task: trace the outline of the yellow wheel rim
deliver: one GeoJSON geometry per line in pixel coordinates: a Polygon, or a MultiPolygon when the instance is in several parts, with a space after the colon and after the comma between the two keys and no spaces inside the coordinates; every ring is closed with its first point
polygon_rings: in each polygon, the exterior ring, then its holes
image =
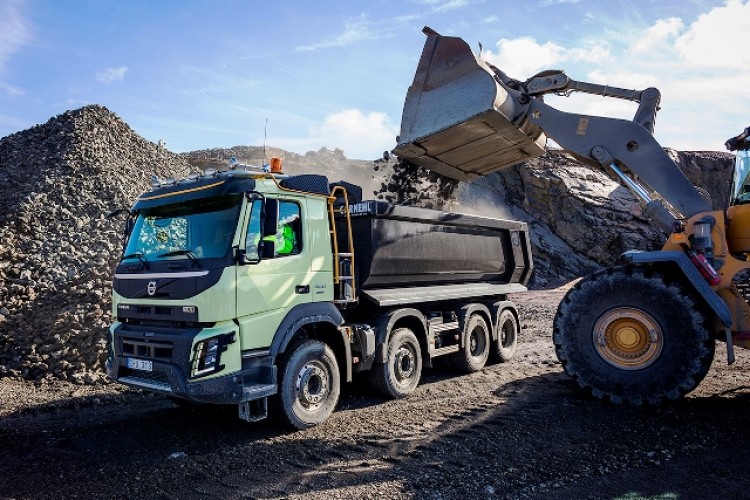
{"type": "Polygon", "coordinates": [[[641,310],[627,307],[612,309],[604,313],[595,324],[593,332],[593,340],[596,351],[607,363],[618,368],[626,370],[637,370],[646,368],[655,362],[661,353],[663,346],[663,334],[659,325],[651,315],[641,310]]]}

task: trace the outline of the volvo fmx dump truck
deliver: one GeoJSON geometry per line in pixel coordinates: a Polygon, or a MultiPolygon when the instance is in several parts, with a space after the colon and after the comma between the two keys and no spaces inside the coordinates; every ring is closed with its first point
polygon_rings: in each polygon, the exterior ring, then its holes
{"type": "Polygon", "coordinates": [[[626,186],[643,205],[645,214],[668,235],[661,251],[627,251],[619,263],[584,278],[571,289],[560,304],[554,322],[553,338],[556,352],[567,374],[594,397],[638,405],[676,399],[695,388],[710,369],[716,341],[726,341],[728,362],[734,362],[734,346],[750,348],[750,148],[749,129],[725,144],[738,155],[733,182],[722,208],[715,210],[705,191],[693,185],[654,139],[653,132],[661,95],[657,89],[633,90],[573,80],[560,70],[548,70],[520,82],[473,53],[464,39],[443,36],[425,27],[426,41],[413,83],[407,93],[396,154],[453,179],[472,179],[543,154],[547,136],[581,162],[606,172],[626,186]],[[567,95],[575,91],[628,100],[638,104],[633,120],[627,120],[562,112],[544,101],[545,94],[567,95]]]}
{"type": "Polygon", "coordinates": [[[345,182],[332,184],[321,175],[283,176],[276,160],[271,173],[238,164],[224,172],[209,170],[180,181],[155,179],[152,190],[142,194],[128,212],[125,249],[113,280],[113,312],[116,318],[109,331],[108,375],[119,383],[195,402],[238,405],[240,417],[251,422],[267,416],[269,397],[275,401],[282,418],[293,427],[304,428],[323,422],[336,407],[342,384],[351,381],[355,372],[365,372],[377,390],[389,398],[402,398],[416,389],[423,369],[440,356],[451,356],[453,364],[467,372],[481,369],[489,359],[508,360],[514,353],[519,332],[518,312],[506,295],[524,290],[533,267],[526,223],[391,205],[382,201],[362,200],[361,189],[345,182]]]}

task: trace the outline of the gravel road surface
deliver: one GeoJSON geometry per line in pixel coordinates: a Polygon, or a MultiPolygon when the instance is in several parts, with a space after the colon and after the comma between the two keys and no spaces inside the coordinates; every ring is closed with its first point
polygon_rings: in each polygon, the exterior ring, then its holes
{"type": "Polygon", "coordinates": [[[750,484],[745,468],[750,464],[750,353],[739,350],[737,364],[727,367],[723,345],[718,346],[713,368],[698,389],[681,401],[657,408],[634,408],[608,405],[580,394],[563,372],[555,357],[551,339],[551,321],[565,288],[530,292],[513,297],[523,311],[523,331],[516,357],[508,363],[493,365],[471,375],[462,375],[443,367],[427,371],[417,392],[402,401],[387,401],[371,394],[364,383],[351,384],[343,394],[337,410],[326,423],[310,430],[291,433],[279,427],[273,418],[252,425],[238,420],[235,407],[178,407],[165,398],[113,385],[83,386],[60,382],[38,384],[1,379],[0,388],[0,498],[416,498],[423,499],[524,498],[614,498],[631,499],[749,498],[750,484]]]}

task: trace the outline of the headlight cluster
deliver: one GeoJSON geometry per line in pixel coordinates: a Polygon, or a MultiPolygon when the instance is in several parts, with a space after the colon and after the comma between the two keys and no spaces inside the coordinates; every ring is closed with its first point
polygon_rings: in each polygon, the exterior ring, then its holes
{"type": "Polygon", "coordinates": [[[227,345],[234,342],[234,334],[225,334],[209,338],[199,342],[195,345],[192,366],[192,378],[196,378],[215,373],[223,369],[225,366],[220,364],[221,354],[227,349],[227,345]]]}

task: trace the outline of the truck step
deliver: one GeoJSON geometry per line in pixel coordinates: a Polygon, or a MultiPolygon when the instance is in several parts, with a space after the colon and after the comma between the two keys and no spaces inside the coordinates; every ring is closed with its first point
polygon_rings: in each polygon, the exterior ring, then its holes
{"type": "Polygon", "coordinates": [[[435,357],[454,353],[460,351],[460,347],[457,343],[456,345],[452,345],[436,349],[433,352],[433,357],[435,357]]]}
{"type": "Polygon", "coordinates": [[[265,419],[268,414],[268,401],[265,397],[263,398],[238,404],[239,418],[248,422],[256,422],[265,419]]]}
{"type": "Polygon", "coordinates": [[[125,376],[119,378],[118,382],[129,385],[141,387],[162,392],[172,392],[171,386],[166,382],[135,376],[125,376]]]}

